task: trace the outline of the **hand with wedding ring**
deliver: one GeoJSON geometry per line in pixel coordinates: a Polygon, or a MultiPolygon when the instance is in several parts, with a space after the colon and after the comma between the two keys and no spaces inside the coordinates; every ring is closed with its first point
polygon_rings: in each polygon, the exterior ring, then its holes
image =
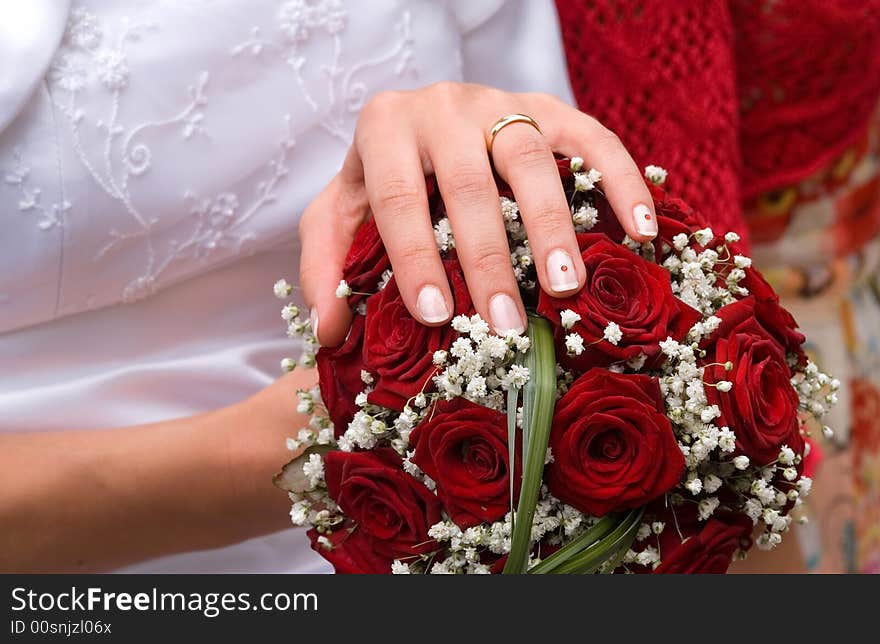
{"type": "Polygon", "coordinates": [[[553,155],[579,156],[603,174],[603,189],[622,226],[633,240],[646,241],[657,235],[653,201],[638,168],[617,137],[595,119],[547,94],[514,94],[483,86],[445,82],[414,91],[380,93],[362,109],[352,144],[340,172],[306,210],[300,224],[302,247],[300,279],[322,345],[334,346],[344,341],[352,316],[345,300],[334,297],[346,254],[359,224],[371,213],[383,238],[402,297],[411,315],[432,327],[449,322],[453,303],[429,216],[424,175],[435,174],[456,240],[456,248],[476,310],[498,332],[525,328],[526,318],[514,275],[491,165],[513,189],[528,234],[541,287],[552,296],[567,296],[579,289],[587,278],[553,155]]]}

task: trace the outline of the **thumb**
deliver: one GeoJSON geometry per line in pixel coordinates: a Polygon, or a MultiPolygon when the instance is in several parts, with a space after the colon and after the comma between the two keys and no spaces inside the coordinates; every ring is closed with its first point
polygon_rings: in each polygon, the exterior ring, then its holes
{"type": "Polygon", "coordinates": [[[352,316],[347,300],[336,296],[336,289],[342,277],[345,259],[357,231],[368,211],[368,199],[362,182],[346,181],[341,174],[335,177],[307,208],[300,221],[299,232],[302,247],[300,263],[300,283],[305,301],[310,308],[313,329],[320,344],[324,346],[337,346],[343,342],[350,327],[352,316]]]}

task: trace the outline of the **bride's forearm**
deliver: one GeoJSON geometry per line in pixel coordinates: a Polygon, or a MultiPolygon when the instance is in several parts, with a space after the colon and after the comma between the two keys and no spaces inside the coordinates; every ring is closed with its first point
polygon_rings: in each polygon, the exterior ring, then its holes
{"type": "Polygon", "coordinates": [[[271,485],[271,478],[288,456],[283,437],[294,434],[305,418],[297,418],[295,388],[312,386],[314,375],[308,371],[288,375],[247,401],[208,414],[143,426],[106,430],[0,435],[0,571],[100,571],[175,552],[218,547],[284,528],[288,524],[285,495],[271,485]]]}

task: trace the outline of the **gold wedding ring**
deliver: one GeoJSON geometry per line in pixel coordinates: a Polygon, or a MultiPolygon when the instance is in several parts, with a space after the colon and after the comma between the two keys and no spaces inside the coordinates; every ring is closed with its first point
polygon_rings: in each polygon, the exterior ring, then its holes
{"type": "Polygon", "coordinates": [[[536,121],[527,115],[517,113],[513,113],[502,117],[497,120],[490,130],[486,140],[487,149],[491,157],[494,142],[497,135],[504,127],[514,123],[525,123],[530,125],[536,129],[541,134],[541,129],[536,121]]]}

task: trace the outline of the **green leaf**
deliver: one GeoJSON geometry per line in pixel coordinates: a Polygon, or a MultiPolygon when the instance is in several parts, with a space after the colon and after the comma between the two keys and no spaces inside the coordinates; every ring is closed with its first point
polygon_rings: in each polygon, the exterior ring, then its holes
{"type": "Polygon", "coordinates": [[[586,574],[595,572],[603,563],[619,554],[622,548],[624,551],[629,548],[635,538],[645,508],[639,508],[629,511],[619,522],[613,531],[600,540],[587,547],[580,553],[572,557],[552,570],[551,574],[586,574]]]}
{"type": "Polygon", "coordinates": [[[544,465],[556,398],[556,362],[552,330],[547,320],[533,313],[528,313],[528,336],[530,340],[530,347],[525,356],[524,364],[529,370],[529,379],[523,390],[523,474],[515,522],[512,528],[512,538],[511,549],[503,571],[504,574],[520,574],[525,572],[531,547],[531,527],[542,481],[544,465]]]}
{"type": "MultiPolygon", "coordinates": [[[[507,420],[508,440],[509,488],[510,510],[513,522],[514,515],[514,495],[515,473],[516,431],[517,427],[516,420],[516,416],[519,394],[519,388],[511,386],[507,395],[507,420]]],[[[519,356],[516,361],[519,365],[521,362],[519,356]]]]}
{"type": "Polygon", "coordinates": [[[550,574],[556,568],[598,541],[614,530],[620,522],[620,516],[610,515],[601,519],[583,533],[549,556],[533,567],[528,570],[529,574],[550,574]]]}

